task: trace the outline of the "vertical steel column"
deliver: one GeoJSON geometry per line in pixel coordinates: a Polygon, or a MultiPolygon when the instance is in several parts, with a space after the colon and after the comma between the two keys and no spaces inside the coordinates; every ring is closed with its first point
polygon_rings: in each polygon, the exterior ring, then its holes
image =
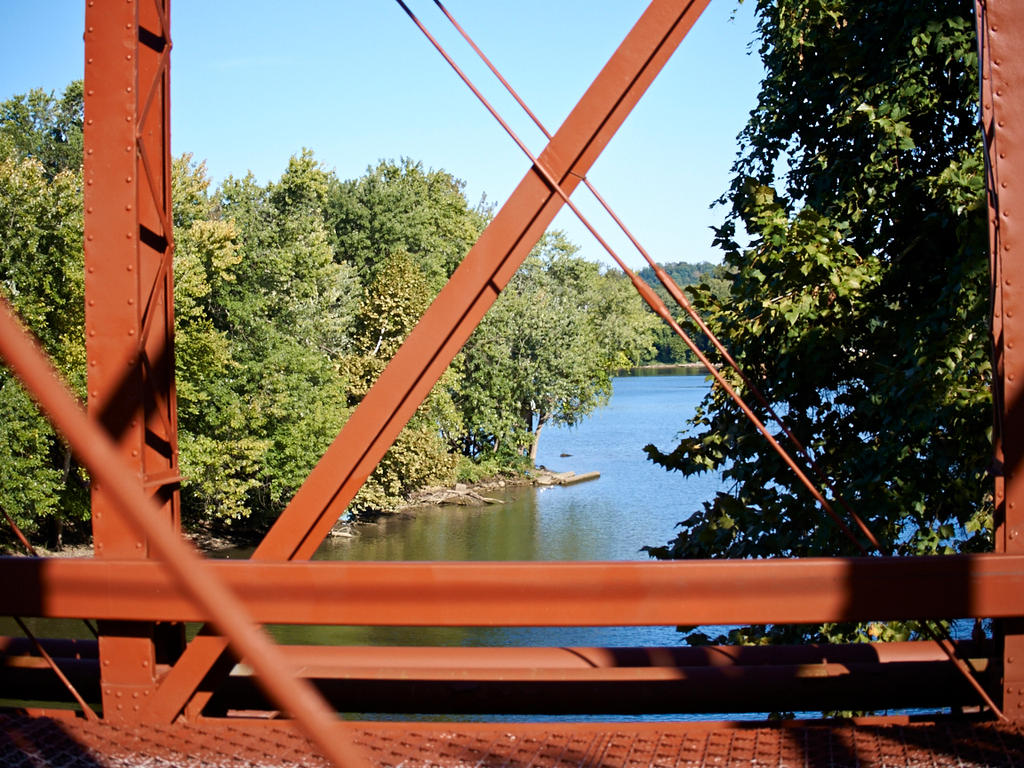
{"type": "MultiPolygon", "coordinates": [[[[177,442],[173,352],[173,301],[169,131],[169,0],[87,0],[85,44],[85,279],[89,414],[109,432],[138,476],[140,487],[152,496],[175,531],[179,523],[177,442]]],[[[154,668],[158,655],[174,656],[182,641],[179,629],[139,623],[103,623],[100,628],[103,711],[107,719],[136,720],[154,686],[154,668]]],[[[92,487],[92,516],[96,557],[132,559],[148,557],[148,542],[118,516],[101,483],[92,487]]]]}
{"type": "MultiPolygon", "coordinates": [[[[1004,0],[978,0],[976,7],[980,53],[982,117],[986,153],[993,310],[992,323],[994,362],[993,390],[995,418],[994,441],[996,472],[995,491],[995,551],[1010,554],[1024,554],[1024,354],[1024,227],[1017,222],[1024,220],[1024,58],[1024,22],[1015,3],[1004,0]]],[[[1002,643],[1002,710],[1010,719],[1024,720],[1024,620],[998,622],[996,632],[1002,643]]]]}

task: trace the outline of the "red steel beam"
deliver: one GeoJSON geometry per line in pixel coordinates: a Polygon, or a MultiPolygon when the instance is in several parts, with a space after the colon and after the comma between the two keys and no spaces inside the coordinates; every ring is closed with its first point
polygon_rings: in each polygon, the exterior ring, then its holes
{"type": "MultiPolygon", "coordinates": [[[[538,159],[545,171],[531,168],[415,327],[253,555],[256,560],[309,559],[345,509],[563,205],[562,197],[545,181],[545,174],[555,179],[564,191],[572,192],[702,12],[709,0],[653,0],[538,159]]],[[[200,636],[189,648],[150,701],[151,716],[169,723],[176,717],[225,648],[222,640],[200,636]]]]}
{"type": "MultiPolygon", "coordinates": [[[[564,675],[590,675],[599,680],[603,670],[613,670],[611,677],[622,677],[630,670],[656,670],[655,676],[669,676],[669,670],[704,667],[730,668],[786,665],[923,663],[948,661],[947,657],[931,640],[837,645],[589,647],[469,646],[371,646],[283,645],[278,647],[298,676],[323,678],[336,677],[443,679],[558,679],[564,675]]],[[[0,637],[0,667],[50,668],[32,641],[22,637],[0,637]]],[[[97,643],[93,640],[38,639],[39,644],[58,662],[97,661],[97,643]]],[[[990,652],[989,642],[963,641],[955,644],[957,656],[983,662],[990,652]]]]}
{"type": "MultiPolygon", "coordinates": [[[[144,2],[86,3],[84,160],[86,337],[89,413],[116,441],[122,459],[131,466],[139,485],[160,507],[160,516],[173,531],[179,528],[178,462],[173,353],[173,299],[169,124],[169,25],[167,0],[148,0],[144,2]]],[[[154,669],[160,643],[153,626],[131,623],[100,625],[104,711],[107,719],[138,720],[140,711],[125,704],[155,691],[154,669]]],[[[97,558],[147,558],[148,540],[116,512],[116,504],[102,483],[93,483],[91,490],[94,543],[97,558]]],[[[181,628],[177,642],[166,636],[162,645],[184,645],[181,628]]]]}
{"type": "MultiPolygon", "coordinates": [[[[810,707],[832,709],[905,706],[942,707],[970,705],[976,699],[932,643],[895,643],[815,647],[797,646],[762,648],[727,647],[695,648],[352,648],[297,646],[280,648],[298,675],[309,679],[340,711],[425,712],[619,713],[759,711],[810,707]]],[[[32,655],[0,658],[0,687],[8,699],[55,703],[73,700],[67,690],[57,686],[44,660],[32,655]]],[[[210,708],[212,714],[262,716],[274,707],[261,696],[243,664],[218,689],[210,708]]],[[[86,698],[98,698],[99,660],[58,658],[57,662],[86,698]]],[[[976,654],[986,649],[965,644],[957,652],[985,670],[988,658],[976,654]]]]}
{"type": "MultiPolygon", "coordinates": [[[[1024,284],[1024,228],[1019,224],[1024,206],[1024,58],[1024,25],[1017,4],[1003,0],[977,0],[976,7],[982,76],[981,91],[982,114],[988,174],[988,201],[993,300],[993,322],[995,430],[996,483],[995,551],[1012,554],[1024,554],[1024,355],[1024,325],[1021,321],[1024,305],[1020,289],[1024,284]]],[[[1024,621],[1003,622],[996,630],[1003,642],[1002,710],[1010,719],[1024,720],[1024,621]]]]}
{"type": "MultiPolygon", "coordinates": [[[[594,626],[825,622],[829,621],[1024,616],[1024,556],[980,554],[945,557],[686,561],[658,563],[360,563],[338,562],[276,563],[209,561],[206,571],[236,594],[252,617],[262,623],[400,626],[594,626]]],[[[0,596],[0,614],[73,618],[85,616],[114,619],[201,621],[207,617],[157,563],[142,561],[0,559],[0,582],[26,585],[0,596]]]]}

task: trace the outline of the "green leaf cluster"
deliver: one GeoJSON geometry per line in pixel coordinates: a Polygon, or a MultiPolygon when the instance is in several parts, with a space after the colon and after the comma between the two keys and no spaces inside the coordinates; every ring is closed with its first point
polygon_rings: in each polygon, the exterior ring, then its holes
{"type": "MultiPolygon", "coordinates": [[[[81,83],[72,83],[59,100],[38,90],[0,103],[0,292],[12,305],[55,361],[59,371],[81,397],[84,393],[84,270],[82,254],[81,163],[81,83]]],[[[50,545],[59,545],[65,524],[75,527],[88,515],[87,477],[10,372],[0,366],[0,505],[29,536],[44,537],[50,545]]]]}
{"type": "MultiPolygon", "coordinates": [[[[971,3],[851,2],[844,0],[780,0],[758,3],[760,50],[766,71],[757,105],[743,134],[727,202],[732,213],[716,235],[725,256],[727,296],[697,288],[695,300],[741,364],[811,452],[824,475],[877,534],[888,552],[928,555],[989,548],[993,504],[988,481],[991,368],[987,335],[988,277],[983,161],[977,119],[977,59],[971,3]]],[[[686,475],[720,471],[728,488],[681,523],[678,537],[650,553],[672,558],[798,556],[857,553],[735,407],[718,389],[707,397],[672,451],[647,450],[652,460],[686,475]]],[[[863,636],[863,628],[819,627],[810,632],[821,639],[863,636]]]]}

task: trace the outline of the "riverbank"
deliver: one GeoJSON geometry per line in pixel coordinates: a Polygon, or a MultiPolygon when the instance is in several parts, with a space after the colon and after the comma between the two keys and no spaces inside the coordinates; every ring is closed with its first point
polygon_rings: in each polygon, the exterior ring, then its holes
{"type": "Polygon", "coordinates": [[[542,465],[524,474],[495,476],[472,483],[459,483],[449,486],[427,487],[414,492],[404,504],[393,510],[345,517],[331,530],[331,537],[350,537],[360,525],[376,523],[387,518],[415,516],[421,510],[447,506],[474,507],[505,504],[508,499],[491,495],[497,493],[503,496],[508,490],[534,487],[541,488],[559,485],[570,485],[600,478],[600,472],[553,472],[542,465]]]}
{"type": "Polygon", "coordinates": [[[665,375],[677,374],[684,375],[693,375],[702,373],[704,369],[703,363],[656,363],[619,369],[616,373],[617,376],[624,376],[637,375],[641,376],[654,374],[665,375]]]}

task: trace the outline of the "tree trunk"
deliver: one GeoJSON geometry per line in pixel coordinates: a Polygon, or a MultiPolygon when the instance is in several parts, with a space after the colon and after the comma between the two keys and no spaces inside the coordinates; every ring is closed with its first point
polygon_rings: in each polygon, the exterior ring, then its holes
{"type": "Polygon", "coordinates": [[[538,424],[533,434],[533,438],[529,453],[529,457],[532,465],[536,465],[536,457],[540,434],[545,422],[538,419],[538,424]]]}

